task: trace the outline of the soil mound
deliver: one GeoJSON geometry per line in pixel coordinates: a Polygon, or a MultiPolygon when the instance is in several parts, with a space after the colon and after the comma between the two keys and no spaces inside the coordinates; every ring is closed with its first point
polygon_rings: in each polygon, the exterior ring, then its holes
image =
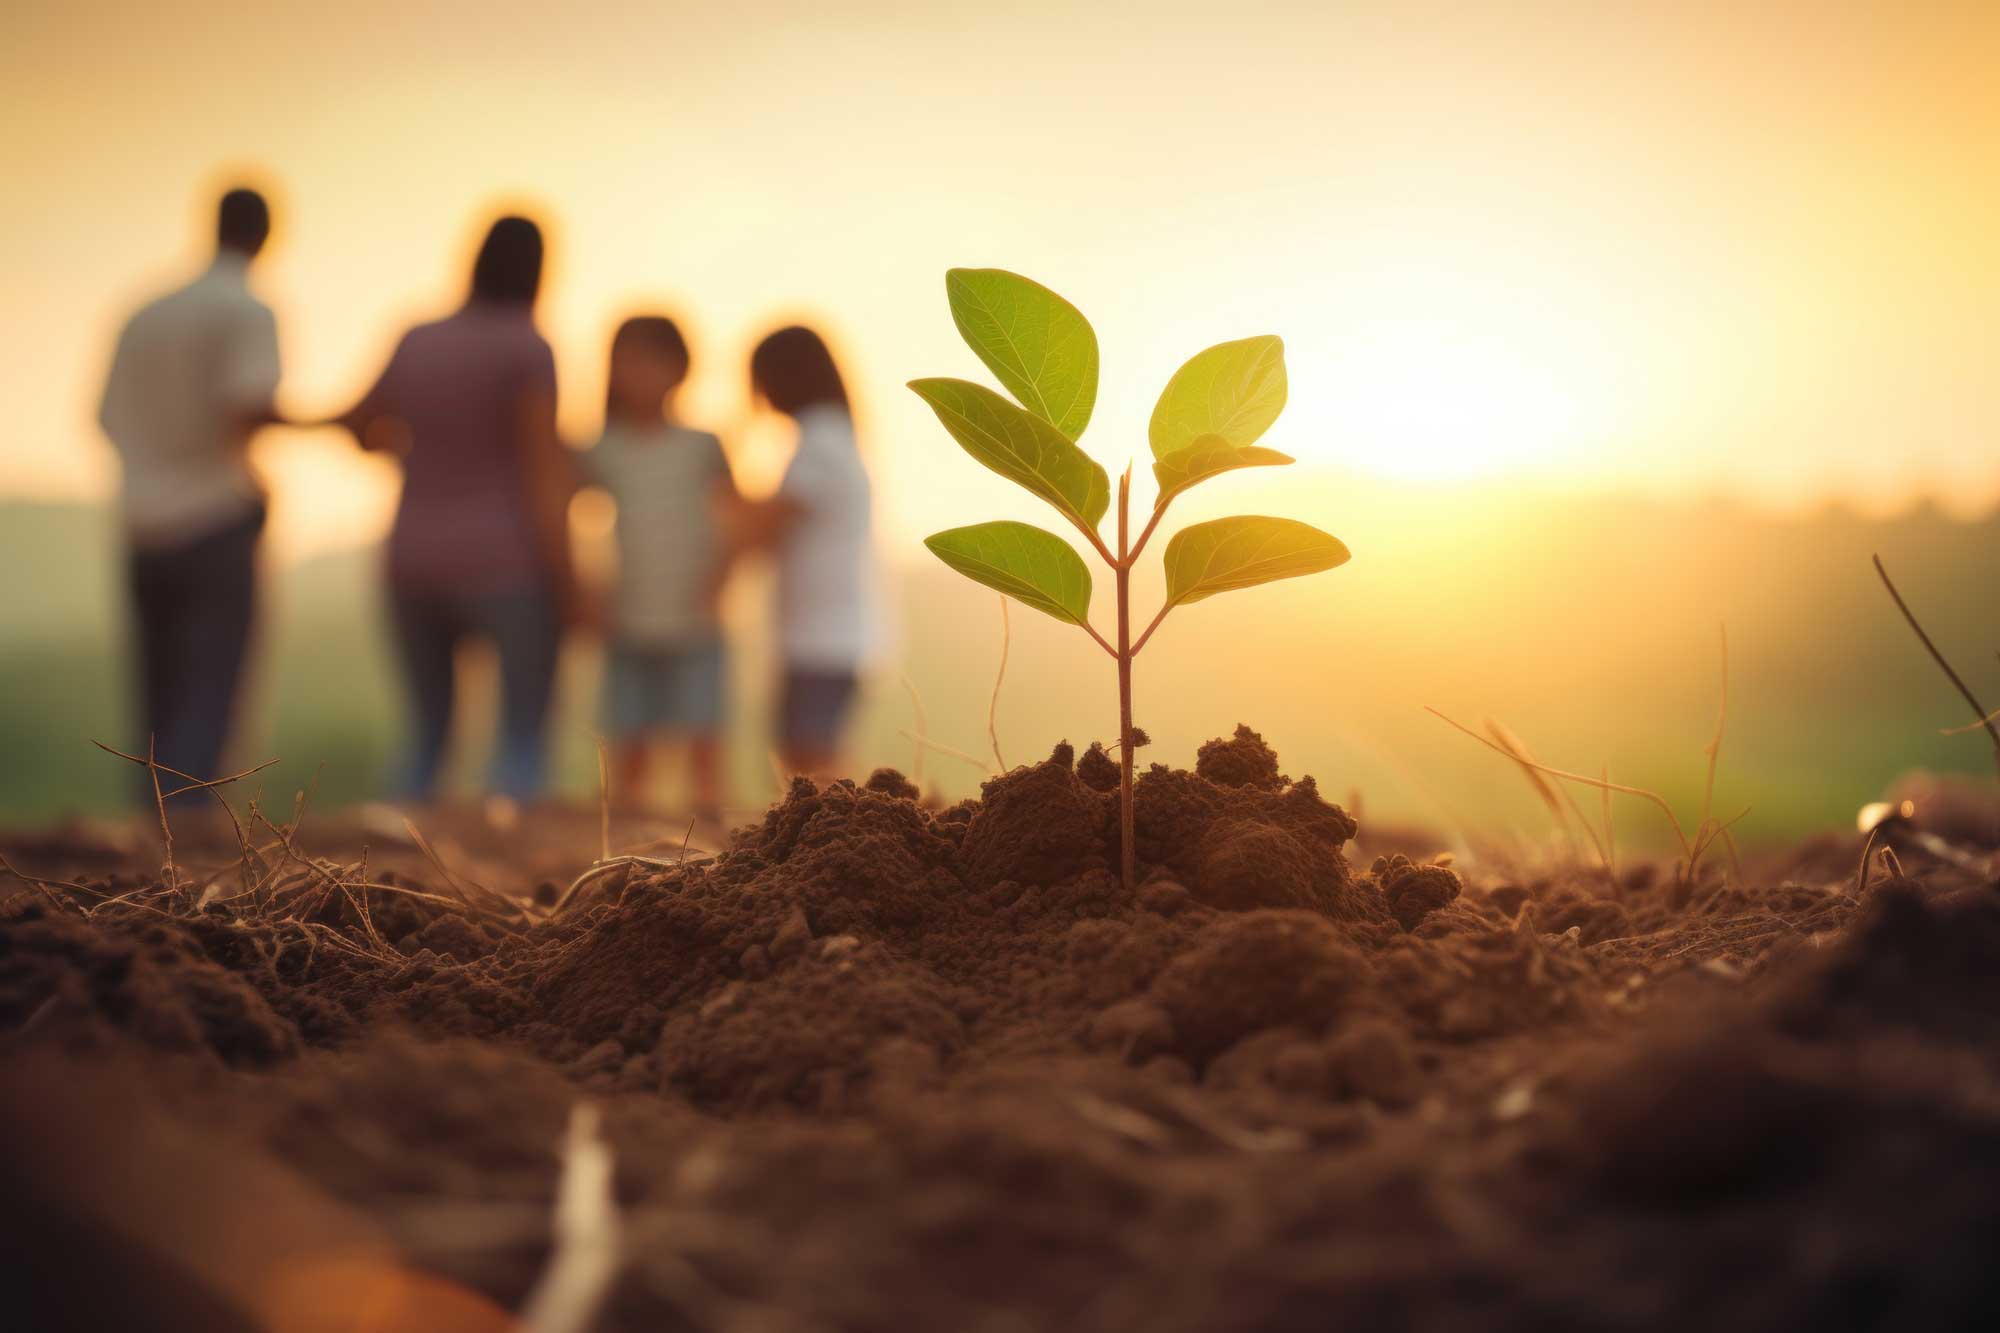
{"type": "Polygon", "coordinates": [[[266,1064],[298,1053],[299,1034],[245,978],[212,962],[187,930],[163,920],[126,934],[101,931],[80,917],[51,914],[33,906],[9,921],[0,937],[0,1031],[18,1031],[59,1015],[66,1038],[74,1044],[97,1045],[116,1031],[162,1051],[210,1054],[230,1064],[266,1064]]]}
{"type": "Polygon", "coordinates": [[[1277,790],[1288,784],[1290,780],[1279,773],[1277,755],[1265,744],[1262,735],[1239,723],[1231,739],[1213,739],[1199,747],[1195,773],[1215,785],[1227,787],[1249,787],[1261,790],[1277,790]]]}
{"type": "MultiPolygon", "coordinates": [[[[1357,823],[1242,727],[1183,771],[1152,764],[1136,781],[1138,887],[1118,881],[1116,764],[1065,745],[938,812],[887,769],[861,784],[797,782],[719,858],[680,865],[635,860],[559,909],[454,902],[449,884],[334,874],[364,856],[294,868],[283,892],[209,894],[94,862],[0,900],[0,1052],[125,1061],[158,1115],[180,1117],[229,1155],[264,1153],[391,1236],[411,1263],[515,1310],[548,1252],[561,1127],[576,1102],[599,1108],[628,1219],[629,1267],[604,1311],[603,1328],[988,1327],[1282,1329],[1313,1321],[1359,1327],[1975,1327],[2000,1298],[1985,1252],[2000,1223],[2000,898],[1959,861],[1897,850],[1903,876],[1856,891],[1854,844],[1824,879],[1759,880],[1554,864],[1513,876],[1402,853],[1348,866],[1357,823]]],[[[0,1097],[73,1098],[108,1180],[124,1179],[116,1109],[42,1078],[28,1091],[0,1097]]],[[[145,1233],[151,1213],[137,1206],[60,1234],[145,1233]]],[[[65,1198],[59,1161],[41,1198],[65,1198]]]]}
{"type": "Polygon", "coordinates": [[[1151,993],[1173,1023],[1179,1051],[1199,1066],[1243,1039],[1270,1028],[1291,1027],[1321,1033],[1340,1013],[1344,1002],[1366,983],[1367,964],[1326,919],[1306,911],[1256,911],[1219,919],[1196,937],[1191,948],[1174,959],[1155,981],[1151,993]]]}
{"type": "Polygon", "coordinates": [[[1006,881],[1047,886],[1073,877],[1087,866],[1103,867],[1111,811],[1102,794],[1085,786],[1075,775],[1073,749],[1063,743],[1044,762],[983,783],[981,800],[965,829],[962,856],[969,882],[984,889],[1006,881]]]}

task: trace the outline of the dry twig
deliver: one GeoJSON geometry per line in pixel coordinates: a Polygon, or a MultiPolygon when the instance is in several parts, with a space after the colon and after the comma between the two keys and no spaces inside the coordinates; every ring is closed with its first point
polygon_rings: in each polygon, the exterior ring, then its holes
{"type": "Polygon", "coordinates": [[[915,735],[907,730],[899,729],[899,734],[924,749],[929,749],[962,760],[990,774],[994,771],[986,761],[959,749],[915,735]]]}
{"type": "Polygon", "coordinates": [[[905,672],[900,678],[903,685],[910,697],[914,713],[916,747],[914,753],[911,780],[921,795],[923,788],[925,745],[928,737],[927,718],[921,697],[915,685],[905,672]]]}
{"type": "Polygon", "coordinates": [[[1969,705],[1980,726],[1986,731],[1993,742],[1996,767],[2000,769],[2000,719],[2000,710],[1989,712],[1980,702],[1933,642],[1890,578],[1878,554],[1872,556],[1874,566],[1883,584],[1922,645],[1969,705]]]}
{"type": "Polygon", "coordinates": [[[609,768],[605,742],[602,735],[597,735],[595,740],[599,787],[600,837],[600,860],[608,860],[611,855],[609,786],[609,768]]]}
{"type": "Polygon", "coordinates": [[[998,668],[989,705],[988,732],[994,756],[996,773],[1003,773],[1007,770],[997,737],[997,708],[1008,660],[1011,636],[1007,596],[1001,595],[999,599],[1002,624],[1002,641],[998,668]]]}
{"type": "MultiPolygon", "coordinates": [[[[1580,783],[1600,790],[1636,796],[1648,801],[1658,808],[1667,821],[1682,849],[1684,860],[1691,854],[1691,844],[1669,804],[1655,792],[1569,772],[1538,763],[1532,763],[1535,768],[1546,775],[1567,781],[1580,783]]],[[[1485,746],[1511,759],[1517,758],[1497,744],[1432,707],[1426,706],[1426,711],[1485,746]]]]}
{"type": "Polygon", "coordinates": [[[572,1108],[563,1149],[563,1168],[557,1190],[553,1219],[554,1247],[547,1267],[528,1297],[521,1315],[526,1333],[588,1333],[623,1261],[618,1211],[613,1192],[613,1157],[600,1132],[600,1114],[590,1103],[579,1103],[572,1108]]]}

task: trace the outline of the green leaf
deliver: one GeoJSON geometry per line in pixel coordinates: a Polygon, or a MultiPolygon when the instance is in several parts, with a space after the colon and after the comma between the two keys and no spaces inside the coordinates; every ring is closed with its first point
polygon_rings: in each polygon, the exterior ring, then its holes
{"type": "Polygon", "coordinates": [[[1083,559],[1060,537],[1032,525],[1010,521],[996,521],[942,531],[926,538],[925,545],[949,566],[968,577],[1058,619],[1080,625],[1087,624],[1092,581],[1083,559]]]}
{"type": "Polygon", "coordinates": [[[1251,445],[1275,422],[1286,402],[1287,384],[1281,339],[1267,335],[1219,344],[1193,356],[1171,377],[1155,408],[1148,431],[1156,460],[1188,448],[1205,435],[1217,435],[1238,448],[1251,445]]]}
{"type": "Polygon", "coordinates": [[[1278,451],[1252,446],[1238,447],[1219,435],[1205,435],[1187,447],[1165,456],[1155,463],[1154,470],[1159,488],[1156,507],[1163,506],[1180,493],[1220,473],[1247,467],[1285,465],[1296,461],[1291,457],[1278,451]]]}
{"type": "Polygon", "coordinates": [[[1290,519],[1259,516],[1237,516],[1196,524],[1174,535],[1164,552],[1168,606],[1198,601],[1218,593],[1330,569],[1349,561],[1350,553],[1343,543],[1309,524],[1290,519]]]}
{"type": "Polygon", "coordinates": [[[968,345],[1023,406],[1073,441],[1079,439],[1092,415],[1099,377],[1099,352],[1095,333],[1083,315],[1064,298],[1031,280],[1003,269],[955,269],[948,271],[946,281],[948,299],[955,324],[968,345]]]}
{"type": "Polygon", "coordinates": [[[1052,425],[982,386],[962,380],[934,378],[911,381],[909,386],[932,407],[942,424],[974,459],[1043,498],[1092,534],[1108,507],[1110,494],[1107,472],[1052,425]]]}

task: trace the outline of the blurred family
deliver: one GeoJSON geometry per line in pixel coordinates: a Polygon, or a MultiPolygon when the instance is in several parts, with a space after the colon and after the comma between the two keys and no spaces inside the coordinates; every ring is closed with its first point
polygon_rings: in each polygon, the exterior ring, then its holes
{"type": "Polygon", "coordinates": [[[870,556],[871,490],[856,439],[845,384],[823,339],[803,326],[774,331],[754,348],[747,379],[755,401],[794,423],[798,445],[774,496],[754,501],[739,493],[720,439],[681,420],[677,401],[693,361],[681,329],[661,313],[627,318],[611,338],[604,424],[589,448],[571,449],[558,430],[556,357],[534,321],[545,248],[536,223],[513,215],[493,223],[477,255],[463,306],[404,333],[374,383],[351,408],[328,420],[287,420],[274,406],[280,375],[275,318],[250,290],[249,269],[271,230],[266,201],[240,188],[220,201],[214,262],[191,282],[143,306],[119,335],[99,418],[122,463],[128,582],[146,743],[160,766],[201,780],[218,776],[255,617],[264,498],[247,457],[252,436],[266,424],[341,427],[362,448],[398,459],[403,483],[385,557],[386,607],[409,708],[408,740],[393,785],[404,800],[433,796],[450,743],[460,649],[483,640],[499,662],[499,698],[490,791],[521,800],[547,791],[552,701],[566,634],[603,634],[602,727],[612,751],[612,794],[624,804],[644,804],[665,751],[684,752],[697,815],[720,819],[729,655],[719,605],[729,574],[747,555],[767,553],[775,570],[775,640],[780,664],[773,743],[788,773],[829,773],[876,637],[870,556]],[[604,595],[584,586],[571,559],[570,502],[580,485],[601,488],[615,503],[616,578],[604,595]]]}

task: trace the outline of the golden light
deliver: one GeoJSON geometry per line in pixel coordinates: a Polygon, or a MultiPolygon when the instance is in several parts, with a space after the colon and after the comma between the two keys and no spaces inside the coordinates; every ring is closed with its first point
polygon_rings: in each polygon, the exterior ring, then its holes
{"type": "Polygon", "coordinates": [[[1609,301],[1581,311],[1564,311],[1536,289],[1532,273],[1459,273],[1413,266],[1382,271],[1325,297],[1317,321],[1298,321],[1306,336],[1287,339],[1293,378],[1288,435],[1303,458],[1309,454],[1350,467],[1398,478],[1452,480],[1591,469],[1601,476],[1611,462],[1590,446],[1607,428],[1616,380],[1615,344],[1629,332],[1610,322],[1616,308],[1609,301]]]}

